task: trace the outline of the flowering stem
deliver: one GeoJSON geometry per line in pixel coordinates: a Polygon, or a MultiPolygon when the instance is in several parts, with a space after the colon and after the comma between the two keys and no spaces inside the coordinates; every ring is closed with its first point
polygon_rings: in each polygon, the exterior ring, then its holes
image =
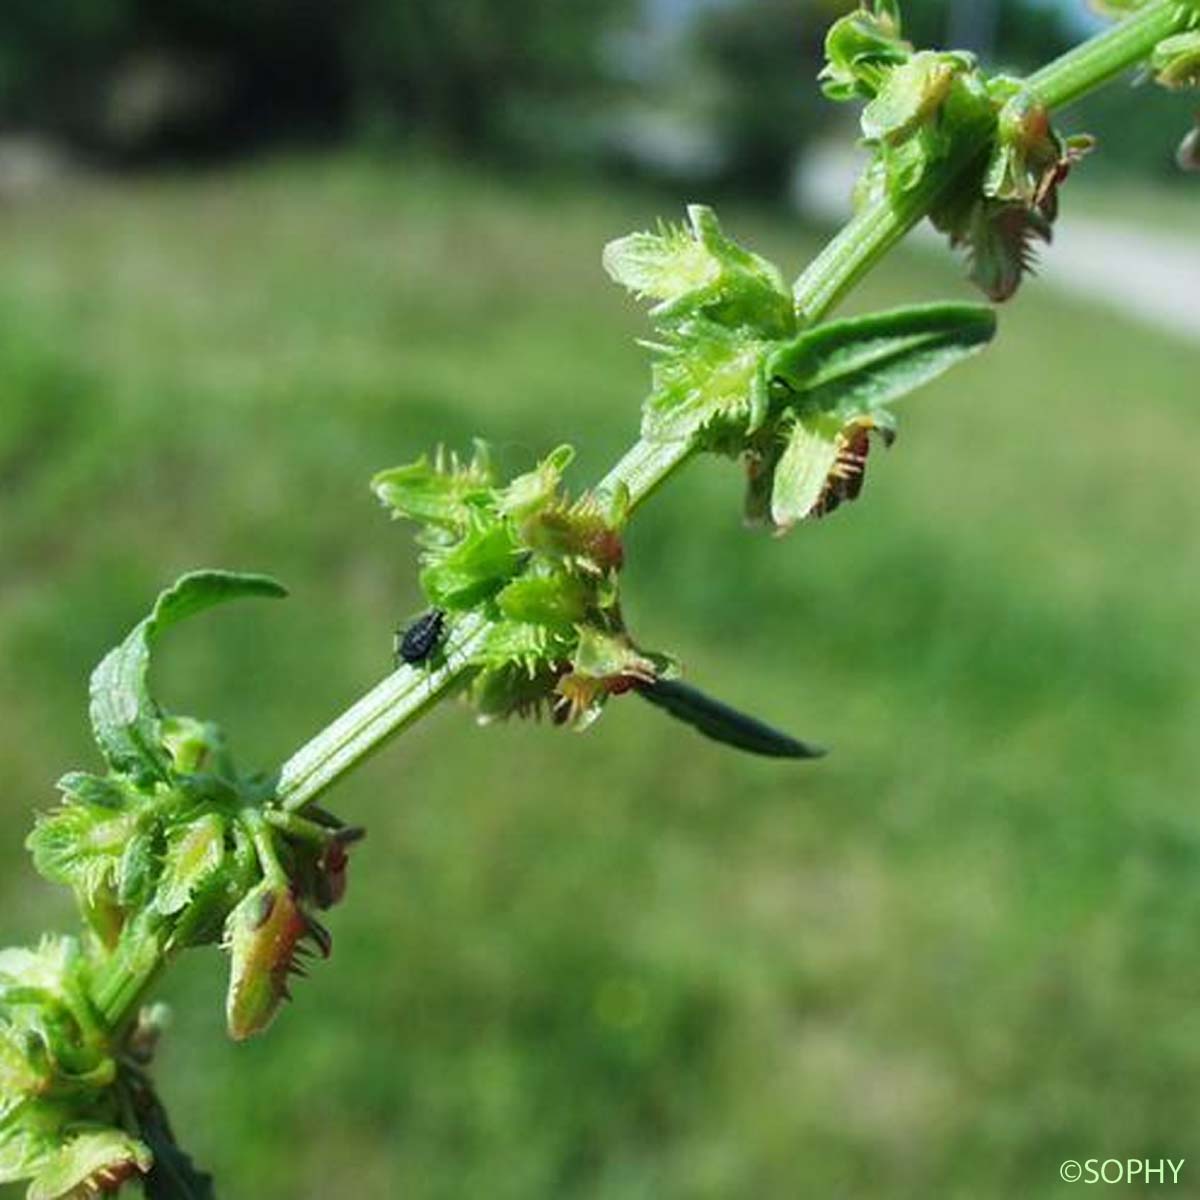
{"type": "MultiPolygon", "coordinates": [[[[448,636],[440,664],[432,670],[404,666],[386,678],[292,756],[279,772],[279,800],[290,812],[301,809],[405,727],[415,722],[451,691],[467,682],[473,672],[471,661],[488,627],[485,618],[475,615],[461,620],[448,636]]],[[[793,291],[796,310],[804,324],[819,322],[924,216],[987,149],[993,126],[988,122],[961,138],[952,156],[928,171],[920,184],[898,198],[885,196],[864,207],[839,231],[796,280],[793,291]]],[[[1179,0],[1155,0],[1038,71],[1026,81],[1049,109],[1068,105],[1149,56],[1159,40],[1187,28],[1193,11],[1179,0]]],[[[694,456],[696,445],[688,441],[659,442],[641,439],[632,446],[598,485],[597,491],[611,495],[623,486],[627,489],[631,511],[647,499],[694,456]]]]}

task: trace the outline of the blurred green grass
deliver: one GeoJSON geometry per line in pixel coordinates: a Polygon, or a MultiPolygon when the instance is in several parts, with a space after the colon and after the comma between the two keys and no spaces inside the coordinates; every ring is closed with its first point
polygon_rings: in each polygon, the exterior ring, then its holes
{"type": "MultiPolygon", "coordinates": [[[[336,946],[265,1040],[235,1048],[221,1037],[224,965],[213,951],[180,962],[165,986],[177,1016],[158,1069],[180,1135],[229,1197],[642,1198],[1059,1196],[1062,1158],[1192,1156],[1200,1091],[1198,683],[1195,679],[1197,351],[1033,286],[1006,312],[996,348],[910,403],[894,453],[878,456],[862,502],[779,543],[741,530],[738,474],[730,464],[698,463],[639,518],[628,541],[627,614],[639,639],[680,653],[694,681],[836,751],[817,766],[780,765],[735,757],[627,699],[584,737],[521,724],[481,731],[453,707],[420,726],[334,793],[334,807],[368,826],[345,906],[332,915],[336,946]]],[[[272,766],[388,669],[391,626],[418,606],[408,530],[388,524],[364,485],[374,470],[482,432],[515,469],[564,439],[578,443],[577,487],[600,474],[630,439],[646,376],[640,315],[598,269],[602,241],[671,211],[664,197],[436,166],[333,160],[281,161],[232,173],[86,188],[6,215],[0,230],[0,761],[4,762],[3,942],[72,922],[64,900],[34,877],[18,843],[61,770],[95,763],[85,723],[86,672],[176,573],[201,564],[269,570],[293,586],[292,600],[206,617],[167,645],[158,686],[173,707],[220,718],[246,763],[272,766]]],[[[859,307],[965,292],[953,267],[898,255],[869,281],[859,307]]],[[[782,217],[730,208],[731,232],[797,270],[816,241],[782,217]]]]}

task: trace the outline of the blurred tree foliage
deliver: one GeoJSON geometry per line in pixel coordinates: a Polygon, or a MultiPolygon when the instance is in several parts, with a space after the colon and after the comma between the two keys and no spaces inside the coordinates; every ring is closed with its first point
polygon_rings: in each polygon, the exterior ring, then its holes
{"type": "Polygon", "coordinates": [[[354,81],[358,116],[371,123],[419,129],[461,149],[530,140],[521,133],[528,128],[546,134],[540,117],[573,106],[602,89],[609,76],[604,64],[605,35],[636,6],[629,0],[588,0],[584,4],[556,0],[358,0],[359,18],[349,24],[347,65],[354,81]]]}
{"type": "Polygon", "coordinates": [[[547,0],[246,0],[5,0],[0,9],[0,123],[42,128],[94,149],[148,156],[165,151],[220,151],[275,137],[347,134],[366,124],[413,132],[464,150],[499,143],[510,136],[524,112],[544,110],[586,94],[603,80],[604,33],[631,5],[628,0],[593,0],[579,5],[547,0]]]}
{"type": "Polygon", "coordinates": [[[724,148],[724,173],[728,183],[750,190],[780,192],[795,157],[809,133],[821,123],[825,102],[814,80],[823,60],[823,44],[827,24],[845,5],[811,0],[739,0],[705,9],[693,27],[690,40],[700,76],[706,78],[704,113],[724,148]]]}
{"type": "MultiPolygon", "coordinates": [[[[139,160],[178,154],[222,154],[274,140],[348,137],[363,134],[419,138],[460,152],[520,150],[579,158],[603,145],[596,128],[620,122],[619,77],[644,116],[657,105],[675,110],[719,143],[726,183],[777,194],[807,138],[833,121],[815,84],[825,28],[852,0],[597,0],[239,0],[3,0],[0,4],[0,129],[39,129],[104,155],[139,160]],[[663,42],[642,41],[640,70],[631,67],[640,18],[651,11],[668,14],[674,33],[663,42]]],[[[1061,11],[1030,0],[1000,0],[981,18],[980,0],[904,0],[909,34],[921,44],[944,44],[958,8],[958,26],[995,29],[989,59],[1023,70],[1067,46],[1078,34],[1061,11]]],[[[1187,100],[1154,93],[1133,106],[1115,89],[1088,103],[1076,121],[1102,136],[1106,160],[1167,167],[1180,130],[1190,119],[1187,100]]]]}

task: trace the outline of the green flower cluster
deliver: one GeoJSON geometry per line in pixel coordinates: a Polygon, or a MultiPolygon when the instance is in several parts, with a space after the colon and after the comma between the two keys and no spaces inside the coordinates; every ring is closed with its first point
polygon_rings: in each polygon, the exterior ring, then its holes
{"type": "Polygon", "coordinates": [[[827,64],[821,75],[826,94],[837,101],[866,100],[861,119],[864,144],[875,152],[855,194],[860,207],[883,196],[899,198],[919,187],[933,170],[977,144],[981,134],[990,136],[990,153],[964,165],[964,174],[930,211],[934,224],[967,253],[971,278],[994,301],[1010,298],[1033,263],[1033,240],[1049,241],[1057,210],[1057,190],[1074,163],[1092,146],[1089,137],[1063,139],[1053,131],[1045,105],[1020,81],[1004,76],[986,77],[971,53],[919,51],[903,39],[898,5],[889,0],[864,6],[833,24],[826,41],[827,64]]]}
{"type": "Polygon", "coordinates": [[[288,978],[307,942],[327,955],[329,936],[311,914],[338,901],[345,886],[346,845],[360,833],[311,806],[303,817],[274,808],[272,779],[239,773],[216,726],[163,712],[147,689],[152,643],[163,629],[204,608],[238,596],[282,596],[280,584],[261,576],[199,571],[180,580],[93,673],[91,713],[96,739],[109,767],[105,775],[74,772],[61,779],[62,805],[39,818],[27,842],[37,868],[49,880],[67,885],[75,894],[87,931],[84,939],[49,939],[36,949],[0,952],[0,1181],[31,1178],[29,1197],[83,1196],[114,1189],[123,1178],[153,1172],[161,1146],[180,1164],[164,1118],[142,1069],[154,1040],[145,1021],[129,1029],[117,1023],[166,958],[186,947],[222,942],[232,955],[227,1014],[230,1034],[241,1039],[266,1027],[287,995],[288,978]]]}
{"type": "Polygon", "coordinates": [[[663,227],[654,233],[636,233],[609,244],[602,260],[611,277],[638,295],[653,300],[658,339],[646,344],[656,353],[651,391],[644,406],[643,437],[650,441],[681,441],[743,459],[747,473],[746,517],[784,532],[804,518],[823,516],[860,492],[872,430],[890,443],[896,423],[890,405],[985,345],[995,332],[994,314],[984,306],[953,304],[916,306],[800,329],[790,298],[774,265],[725,238],[712,210],[694,205],[688,211],[691,227],[663,227]]]}
{"type": "Polygon", "coordinates": [[[153,1156],[145,1142],[121,1126],[117,1061],[106,1042],[103,1028],[87,996],[87,960],[77,940],[68,938],[46,938],[35,950],[13,949],[0,952],[0,1183],[29,1178],[28,1200],[43,1200],[115,1190],[123,1180],[149,1170],[153,1156]]]}
{"type": "Polygon", "coordinates": [[[623,563],[621,532],[628,511],[624,491],[602,499],[589,493],[573,501],[563,492],[562,476],[574,456],[570,446],[558,447],[531,471],[503,485],[496,482],[487,446],[479,441],[469,462],[444,452],[377,474],[371,487],[395,517],[420,522],[421,586],[431,605],[444,613],[449,630],[467,613],[482,614],[488,621],[486,636],[470,662],[477,670],[468,694],[484,720],[549,711],[554,720],[584,727],[597,717],[608,697],[675,675],[672,660],[637,647],[626,630],[619,602],[618,575],[623,563]]]}

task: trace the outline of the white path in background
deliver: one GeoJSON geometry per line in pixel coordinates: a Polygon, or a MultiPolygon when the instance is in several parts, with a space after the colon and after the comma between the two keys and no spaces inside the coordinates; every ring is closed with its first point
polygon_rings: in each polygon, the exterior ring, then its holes
{"type": "MultiPolygon", "coordinates": [[[[1064,215],[1056,226],[1054,244],[1039,254],[1038,278],[1046,284],[1070,291],[1159,327],[1200,339],[1200,218],[1194,238],[1174,232],[1160,233],[1093,218],[1071,215],[1069,186],[1064,193],[1064,215]]],[[[850,211],[849,197],[862,160],[841,150],[817,150],[808,156],[795,188],[796,203],[806,213],[825,220],[843,220],[850,211]]],[[[912,237],[920,243],[942,242],[926,222],[912,237]]]]}

